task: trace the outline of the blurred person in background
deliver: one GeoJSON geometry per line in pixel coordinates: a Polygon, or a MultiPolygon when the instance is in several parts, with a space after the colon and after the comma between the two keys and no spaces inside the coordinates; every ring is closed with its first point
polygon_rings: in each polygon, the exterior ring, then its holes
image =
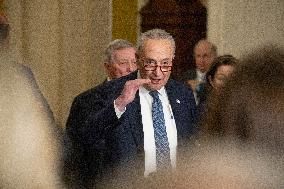
{"type": "Polygon", "coordinates": [[[1,153],[0,158],[0,188],[7,189],[17,188],[20,189],[29,189],[34,188],[41,189],[57,189],[65,187],[61,183],[61,138],[62,136],[60,130],[56,125],[52,113],[46,100],[40,91],[32,72],[29,68],[15,61],[9,52],[9,30],[10,28],[6,16],[0,15],[0,86],[1,90],[0,95],[0,149],[1,153]]]}
{"type": "Polygon", "coordinates": [[[206,79],[205,76],[212,63],[214,59],[217,55],[217,47],[212,43],[205,39],[200,39],[197,43],[194,48],[195,69],[191,69],[185,72],[182,77],[181,80],[182,80],[193,90],[195,99],[198,106],[200,99],[202,99],[205,94],[204,93],[204,84],[206,83],[206,79]]]}
{"type": "Polygon", "coordinates": [[[238,60],[234,57],[231,55],[221,55],[223,56],[218,56],[213,62],[208,71],[206,74],[206,79],[210,89],[208,89],[210,92],[213,88],[215,91],[219,91],[219,90],[225,83],[232,74],[233,73],[235,68],[238,63],[238,60]]]}
{"type": "Polygon", "coordinates": [[[223,55],[216,58],[215,58],[207,73],[206,74],[206,81],[207,81],[204,87],[204,93],[203,97],[199,99],[199,104],[197,107],[199,116],[203,116],[202,115],[206,106],[207,98],[210,97],[211,93],[218,93],[214,95],[218,95],[222,87],[229,78],[230,78],[239,62],[236,58],[231,55],[223,55]]]}
{"type": "Polygon", "coordinates": [[[184,189],[188,188],[193,189],[265,189],[271,188],[276,189],[282,189],[284,185],[283,176],[284,178],[283,164],[284,158],[279,158],[269,153],[257,151],[253,146],[247,146],[245,147],[231,141],[208,140],[200,142],[198,146],[185,149],[182,155],[177,168],[174,172],[160,174],[145,180],[141,180],[131,185],[133,188],[148,189],[146,188],[165,189],[184,189]]]}
{"type": "Polygon", "coordinates": [[[224,86],[219,94],[212,97],[211,107],[206,111],[202,125],[203,134],[215,137],[231,137],[236,138],[245,144],[255,143],[259,145],[261,149],[273,150],[275,152],[284,152],[284,63],[284,52],[281,48],[273,46],[265,46],[265,47],[257,49],[252,53],[248,55],[242,60],[232,76],[224,86]]]}

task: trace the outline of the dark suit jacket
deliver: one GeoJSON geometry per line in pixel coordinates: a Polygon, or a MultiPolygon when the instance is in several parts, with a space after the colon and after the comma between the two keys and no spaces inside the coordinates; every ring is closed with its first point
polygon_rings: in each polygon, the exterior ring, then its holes
{"type": "MultiPolygon", "coordinates": [[[[0,145],[1,153],[0,172],[1,188],[64,188],[61,183],[59,172],[61,168],[60,163],[61,154],[59,153],[62,134],[59,126],[56,125],[52,112],[47,101],[41,92],[34,76],[30,68],[12,61],[14,56],[0,54],[0,105],[1,109],[0,124],[0,136],[1,140],[0,145]]],[[[4,47],[0,46],[0,52],[4,47]]]]}
{"type": "Polygon", "coordinates": [[[180,80],[184,82],[186,82],[188,80],[193,80],[197,78],[197,73],[196,69],[191,69],[187,70],[184,74],[183,72],[182,76],[180,80]]]}
{"type": "MultiPolygon", "coordinates": [[[[189,70],[185,72],[182,76],[180,80],[184,82],[186,85],[188,80],[193,80],[197,79],[197,70],[195,69],[189,69],[189,70]]],[[[207,91],[205,90],[206,84],[207,83],[203,83],[199,85],[199,89],[196,91],[197,95],[197,96],[199,99],[199,103],[203,103],[206,99],[207,95],[207,91]]]]}
{"type": "MultiPolygon", "coordinates": [[[[84,165],[76,168],[82,169],[79,172],[79,177],[83,177],[89,179],[96,175],[96,179],[100,175],[115,173],[125,176],[126,172],[132,175],[138,175],[142,176],[144,172],[144,141],[141,111],[139,93],[137,92],[134,101],[126,106],[126,111],[119,120],[115,113],[113,102],[120,95],[126,81],[136,79],[137,77],[137,71],[127,76],[121,78],[98,86],[83,93],[76,97],[72,105],[66,128],[66,133],[73,145],[72,149],[77,148],[76,153],[84,154],[79,156],[80,162],[75,162],[84,165]],[[85,159],[83,164],[82,159],[85,159]]],[[[183,85],[173,80],[169,80],[165,86],[175,119],[179,146],[185,143],[196,130],[195,126],[196,118],[196,110],[194,98],[191,90],[183,85]]]]}

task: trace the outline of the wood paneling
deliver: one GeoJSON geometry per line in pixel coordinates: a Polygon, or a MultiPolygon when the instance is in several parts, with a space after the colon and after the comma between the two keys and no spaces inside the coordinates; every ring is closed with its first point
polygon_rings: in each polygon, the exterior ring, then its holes
{"type": "Polygon", "coordinates": [[[207,13],[206,9],[199,1],[195,0],[150,0],[146,6],[142,8],[140,12],[142,19],[141,28],[142,32],[155,28],[159,28],[163,29],[172,34],[175,39],[176,43],[176,53],[174,63],[174,67],[173,71],[172,76],[177,79],[183,72],[190,68],[194,67],[193,57],[192,55],[194,46],[196,42],[202,38],[206,38],[206,29],[207,13]]]}

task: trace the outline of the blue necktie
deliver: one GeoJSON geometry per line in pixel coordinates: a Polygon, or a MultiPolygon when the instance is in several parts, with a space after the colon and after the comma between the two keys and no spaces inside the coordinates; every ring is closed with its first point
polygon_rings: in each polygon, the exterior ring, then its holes
{"type": "Polygon", "coordinates": [[[153,97],[152,110],[152,116],[154,131],[155,142],[156,148],[156,158],[157,170],[161,170],[166,169],[171,167],[170,160],[170,152],[165,123],[164,115],[163,111],[163,107],[158,95],[158,91],[151,91],[149,94],[153,97]]]}

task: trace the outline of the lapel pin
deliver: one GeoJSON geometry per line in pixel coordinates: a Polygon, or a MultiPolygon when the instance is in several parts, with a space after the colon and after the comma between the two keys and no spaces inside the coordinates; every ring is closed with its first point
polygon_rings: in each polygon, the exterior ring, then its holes
{"type": "Polygon", "coordinates": [[[178,99],[176,99],[176,101],[179,105],[180,104],[180,100],[178,99]]]}

